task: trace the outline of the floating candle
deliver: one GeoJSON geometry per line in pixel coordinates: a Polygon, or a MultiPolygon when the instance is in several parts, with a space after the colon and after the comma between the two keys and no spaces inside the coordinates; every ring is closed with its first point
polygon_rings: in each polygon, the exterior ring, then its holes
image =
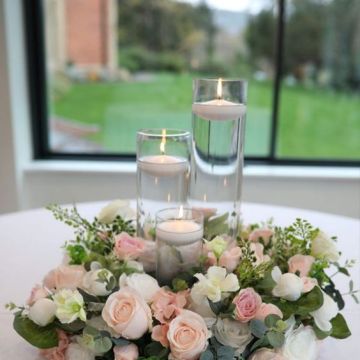
{"type": "Polygon", "coordinates": [[[193,103],[192,108],[193,113],[202,118],[209,120],[221,121],[228,120],[233,120],[238,118],[245,114],[246,110],[246,106],[243,104],[233,102],[223,99],[222,88],[222,79],[220,78],[217,85],[217,98],[209,101],[201,102],[197,102],[193,103]]]}

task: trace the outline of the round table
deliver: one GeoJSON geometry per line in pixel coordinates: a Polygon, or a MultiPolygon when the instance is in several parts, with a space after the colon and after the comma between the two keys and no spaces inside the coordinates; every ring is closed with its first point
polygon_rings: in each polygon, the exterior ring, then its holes
{"type": "MultiPolygon", "coordinates": [[[[43,209],[39,209],[0,216],[1,251],[0,274],[0,359],[23,360],[36,360],[40,359],[35,348],[23,341],[12,329],[12,315],[3,307],[7,302],[12,301],[19,305],[24,304],[33,285],[40,282],[46,273],[60,263],[62,258],[62,253],[60,249],[64,242],[72,238],[72,229],[54,219],[49,211],[43,209]]],[[[321,229],[330,235],[338,235],[338,247],[342,252],[342,262],[346,259],[357,259],[357,264],[350,270],[355,289],[360,287],[360,222],[354,219],[306,210],[256,204],[244,203],[242,209],[245,223],[263,221],[272,217],[277,225],[288,225],[298,217],[309,220],[311,224],[321,229]]],[[[353,336],[344,340],[336,340],[329,338],[322,343],[319,359],[323,360],[354,359],[355,354],[360,351],[360,307],[349,296],[345,297],[346,309],[342,312],[347,320],[353,336]]],[[[90,218],[97,214],[105,202],[87,203],[78,205],[78,210],[83,216],[90,218]]],[[[342,293],[347,292],[349,279],[345,275],[340,274],[335,277],[335,281],[342,293]]]]}

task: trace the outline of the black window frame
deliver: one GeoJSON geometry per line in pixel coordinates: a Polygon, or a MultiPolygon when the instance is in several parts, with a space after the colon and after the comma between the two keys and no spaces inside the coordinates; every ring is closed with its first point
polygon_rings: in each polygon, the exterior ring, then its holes
{"type": "MultiPolygon", "coordinates": [[[[46,71],[45,37],[44,24],[44,14],[42,0],[23,0],[23,11],[25,35],[26,56],[29,90],[29,98],[31,117],[33,150],[34,160],[97,160],[120,161],[135,161],[137,155],[129,153],[65,153],[51,151],[49,144],[48,105],[46,71]]],[[[360,160],[320,159],[280,158],[276,156],[276,150],[278,135],[279,112],[282,76],[282,67],[284,48],[285,20],[285,12],[286,0],[277,0],[277,26],[275,40],[275,75],[273,85],[273,92],[271,116],[270,149],[268,156],[245,156],[245,164],[252,164],[271,165],[304,166],[360,167],[360,160]]]]}

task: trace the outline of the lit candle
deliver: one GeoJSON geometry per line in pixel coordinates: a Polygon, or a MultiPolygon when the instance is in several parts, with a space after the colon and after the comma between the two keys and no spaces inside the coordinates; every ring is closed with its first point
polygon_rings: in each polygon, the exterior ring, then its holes
{"type": "Polygon", "coordinates": [[[177,209],[167,209],[160,211],[170,214],[170,218],[157,223],[156,229],[157,251],[157,263],[156,268],[157,278],[160,284],[171,284],[172,279],[176,277],[180,272],[185,271],[198,264],[198,260],[201,254],[202,249],[203,227],[203,219],[201,213],[197,212],[196,213],[200,222],[196,222],[195,218],[192,218],[193,210],[190,209],[186,210],[190,216],[184,217],[184,211],[181,205],[177,216],[173,219],[172,216],[177,209]]]}
{"type": "Polygon", "coordinates": [[[169,245],[173,245],[177,246],[186,245],[193,243],[202,239],[203,235],[203,228],[201,224],[197,223],[193,220],[183,219],[183,207],[181,206],[179,210],[179,215],[178,219],[173,219],[162,222],[157,225],[156,230],[156,236],[158,240],[166,242],[169,245]]]}
{"type": "Polygon", "coordinates": [[[162,129],[162,140],[160,144],[160,151],[161,155],[144,156],[138,159],[138,167],[142,170],[149,173],[154,176],[173,176],[182,173],[186,172],[188,168],[188,163],[186,158],[167,155],[165,154],[166,136],[166,129],[162,129]]]}
{"type": "Polygon", "coordinates": [[[222,79],[219,77],[217,87],[217,98],[209,101],[199,103],[199,102],[193,103],[192,108],[193,113],[202,118],[209,120],[216,120],[220,121],[237,119],[238,118],[245,114],[246,106],[243,104],[233,102],[223,99],[222,83],[222,79]]]}

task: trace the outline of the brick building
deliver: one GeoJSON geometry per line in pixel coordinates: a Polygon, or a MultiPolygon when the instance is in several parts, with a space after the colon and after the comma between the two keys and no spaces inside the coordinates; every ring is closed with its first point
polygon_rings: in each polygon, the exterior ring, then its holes
{"type": "Polygon", "coordinates": [[[51,72],[64,71],[69,68],[70,63],[73,69],[85,72],[101,72],[106,71],[115,73],[117,66],[117,0],[44,0],[47,57],[48,61],[48,68],[51,72]]]}

